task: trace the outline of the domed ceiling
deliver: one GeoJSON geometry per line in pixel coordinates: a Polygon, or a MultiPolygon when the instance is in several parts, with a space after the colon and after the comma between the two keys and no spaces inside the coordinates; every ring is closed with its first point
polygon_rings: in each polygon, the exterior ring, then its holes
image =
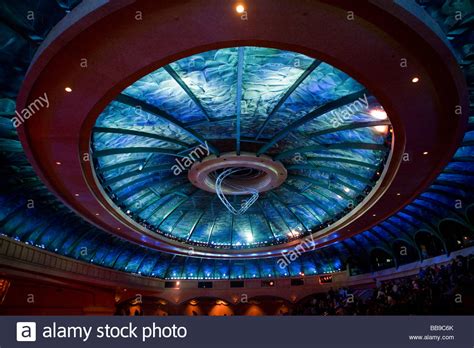
{"type": "MultiPolygon", "coordinates": [[[[178,60],[129,83],[119,96],[101,107],[92,132],[87,134],[93,157],[92,166],[103,195],[112,202],[114,210],[159,237],[171,239],[182,245],[203,245],[218,250],[254,248],[283,243],[298,233],[321,232],[324,224],[341,222],[362,205],[356,199],[376,195],[378,183],[389,166],[390,147],[397,135],[393,118],[394,140],[388,119],[376,117],[384,114],[363,110],[337,125],[330,122],[329,110],[306,122],[294,124],[305,115],[328,103],[336,111],[351,103],[350,96],[367,97],[370,110],[382,108],[374,96],[355,80],[328,64],[294,52],[261,47],[241,46],[208,51],[178,60]],[[243,215],[229,214],[215,193],[202,189],[189,180],[187,169],[213,159],[236,154],[240,148],[241,155],[248,154],[284,164],[287,179],[274,189],[259,193],[258,199],[243,215]],[[210,153],[176,175],[169,167],[200,146],[208,144],[210,153]],[[352,198],[355,202],[352,211],[343,209],[352,198]],[[366,148],[358,148],[355,143],[372,144],[366,148]],[[143,150],[121,151],[126,148],[147,148],[143,150]],[[292,154],[288,149],[300,149],[292,154]]],[[[349,267],[352,272],[368,272],[450,252],[472,245],[474,214],[474,118],[472,112],[474,73],[473,55],[472,4],[468,1],[424,1],[410,2],[420,17],[431,16],[433,26],[449,44],[466,79],[470,100],[469,121],[462,141],[450,162],[424,192],[416,196],[404,195],[403,187],[398,187],[406,206],[374,226],[320,248],[306,252],[285,267],[278,265],[280,257],[247,257],[243,259],[219,259],[163,252],[107,231],[68,203],[40,179],[12,122],[16,111],[15,101],[33,55],[56,23],[74,9],[79,1],[2,1],[0,6],[0,232],[3,238],[10,238],[68,257],[125,272],[166,279],[233,279],[298,276],[333,272],[349,267]],[[30,22],[24,14],[33,8],[36,20],[30,22]],[[464,14],[462,21],[452,21],[457,10],[464,14]],[[400,256],[400,247],[408,248],[408,256],[400,256]]],[[[80,199],[79,193],[70,191],[72,199],[80,199]]],[[[407,182],[419,175],[413,171],[407,182]]]]}
{"type": "MultiPolygon", "coordinates": [[[[205,52],[182,59],[150,73],[129,86],[99,116],[94,126],[91,144],[96,174],[104,190],[122,212],[150,230],[185,243],[218,248],[248,248],[278,244],[316,232],[348,215],[369,195],[381,176],[391,150],[391,128],[387,115],[374,96],[355,80],[330,65],[298,53],[262,47],[232,47],[205,52]],[[234,159],[240,167],[252,167],[253,160],[259,163],[269,156],[267,168],[281,163],[280,180],[260,194],[256,202],[243,214],[233,215],[211,190],[202,190],[195,179],[189,180],[190,172],[207,163],[210,158],[221,161],[223,170],[234,159]]],[[[254,169],[254,174],[241,173],[240,185],[251,186],[252,180],[262,179],[262,170],[254,169]]],[[[230,203],[239,206],[242,198],[230,193],[230,203]]]]}

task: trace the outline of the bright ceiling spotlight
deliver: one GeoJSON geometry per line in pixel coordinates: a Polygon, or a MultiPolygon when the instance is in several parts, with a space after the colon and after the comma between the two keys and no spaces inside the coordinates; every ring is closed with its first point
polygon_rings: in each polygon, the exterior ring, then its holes
{"type": "Polygon", "coordinates": [[[424,153],[423,151],[423,155],[428,155],[428,152],[426,150],[424,153]]]}
{"type": "Polygon", "coordinates": [[[419,82],[420,79],[417,77],[413,77],[411,81],[412,83],[416,83],[419,82]]]}
{"type": "Polygon", "coordinates": [[[386,134],[388,131],[388,126],[386,125],[381,125],[379,126],[374,126],[373,129],[377,132],[382,134],[386,134]]]}
{"type": "Polygon", "coordinates": [[[242,4],[238,4],[235,9],[236,9],[236,12],[240,14],[244,13],[245,9],[245,8],[242,4]]]}
{"type": "Polygon", "coordinates": [[[344,191],[346,192],[350,192],[350,189],[346,187],[344,187],[344,191]]]}
{"type": "Polygon", "coordinates": [[[369,114],[373,117],[379,120],[384,120],[388,118],[387,113],[382,109],[373,109],[369,111],[369,114]]]}
{"type": "Polygon", "coordinates": [[[72,88],[68,87],[65,87],[65,91],[69,93],[73,92],[72,91],[72,88]]]}

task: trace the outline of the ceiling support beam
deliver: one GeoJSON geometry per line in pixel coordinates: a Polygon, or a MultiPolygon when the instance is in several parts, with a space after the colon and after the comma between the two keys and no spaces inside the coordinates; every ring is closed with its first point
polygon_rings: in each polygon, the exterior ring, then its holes
{"type": "Polygon", "coordinates": [[[237,78],[236,109],[236,151],[237,155],[240,155],[241,127],[241,108],[243,88],[243,80],[244,58],[244,47],[239,47],[238,50],[237,78]]]}
{"type": "Polygon", "coordinates": [[[321,130],[313,133],[308,134],[308,137],[312,137],[311,138],[333,133],[337,132],[350,130],[362,128],[368,128],[377,126],[390,125],[392,124],[390,122],[387,118],[386,120],[382,120],[367,122],[362,122],[354,123],[337,127],[333,127],[326,129],[321,130]]]}
{"type": "Polygon", "coordinates": [[[152,182],[148,183],[146,188],[150,187],[154,182],[158,182],[162,184],[166,182],[170,182],[175,180],[188,178],[181,176],[175,176],[165,179],[158,179],[155,174],[151,173],[150,175],[139,177],[139,178],[135,180],[122,185],[114,189],[115,194],[116,193],[119,200],[123,201],[133,195],[140,193],[141,191],[137,190],[141,187],[137,187],[136,190],[132,191],[125,195],[123,194],[117,194],[120,191],[131,186],[146,180],[153,179],[152,182]]]}
{"type": "Polygon", "coordinates": [[[170,65],[166,65],[165,67],[164,65],[164,70],[168,72],[168,73],[178,84],[192,100],[198,107],[203,113],[207,121],[210,121],[210,117],[207,111],[199,100],[191,90],[187,84],[183,81],[179,75],[170,65]]]}
{"type": "Polygon", "coordinates": [[[288,170],[313,170],[340,175],[349,178],[354,179],[358,181],[367,185],[372,185],[374,184],[371,180],[366,177],[361,176],[350,172],[350,171],[324,166],[320,166],[308,164],[294,164],[287,167],[288,170]]]}
{"type": "Polygon", "coordinates": [[[112,155],[124,154],[131,153],[155,153],[179,157],[185,157],[178,154],[178,150],[164,148],[148,147],[131,147],[127,148],[117,148],[109,149],[94,151],[92,156],[95,158],[112,155]]]}
{"type": "Polygon", "coordinates": [[[126,172],[125,173],[111,178],[106,180],[105,181],[103,185],[106,186],[116,183],[122,180],[126,179],[142,174],[151,172],[156,173],[154,172],[171,171],[172,166],[175,164],[171,163],[167,163],[165,164],[164,164],[148,167],[141,170],[137,170],[126,172]]]}
{"type": "Polygon", "coordinates": [[[257,155],[260,155],[268,151],[272,146],[302,125],[322,115],[335,109],[358,100],[362,97],[366,95],[367,92],[364,88],[363,90],[350,94],[336,100],[331,101],[323,105],[312,111],[307,114],[289,125],[280,131],[269,141],[263,146],[258,150],[257,155]]]}
{"type": "Polygon", "coordinates": [[[292,185],[288,183],[283,183],[283,187],[287,189],[292,192],[304,197],[304,198],[308,200],[317,207],[326,213],[329,218],[333,215],[323,206],[325,205],[322,204],[317,200],[308,195],[303,192],[299,191],[297,188],[292,185]]]}
{"type": "Polygon", "coordinates": [[[345,163],[363,167],[376,170],[379,167],[376,165],[360,161],[350,159],[334,157],[317,156],[308,155],[306,156],[309,161],[320,162],[330,162],[345,163]]]}
{"type": "Polygon", "coordinates": [[[326,185],[322,182],[319,180],[313,178],[300,175],[291,175],[290,177],[294,179],[297,179],[303,181],[308,182],[311,184],[326,190],[330,191],[339,196],[349,201],[353,200],[353,198],[344,192],[331,187],[329,186],[331,185],[326,185]]]}
{"type": "Polygon", "coordinates": [[[94,127],[93,130],[94,133],[102,133],[119,134],[137,136],[155,139],[166,142],[171,143],[185,148],[191,146],[191,145],[179,140],[174,139],[166,137],[153,133],[147,132],[128,129],[117,128],[101,127],[94,127]]]}
{"type": "Polygon", "coordinates": [[[290,87],[268,115],[260,128],[257,133],[255,140],[258,140],[261,136],[263,131],[268,123],[279,110],[280,108],[288,98],[300,85],[304,81],[321,63],[321,61],[315,60],[299,77],[290,87]]]}
{"type": "MultiPolygon", "coordinates": [[[[159,228],[162,223],[177,209],[183,204],[193,197],[192,196],[197,192],[197,188],[189,194],[183,199],[176,204],[165,214],[164,214],[156,225],[156,228],[159,228]]],[[[164,205],[160,204],[153,212],[150,216],[147,217],[147,220],[151,218],[154,214],[159,209],[164,205]]],[[[167,195],[161,197],[161,198],[165,198],[166,197],[171,196],[176,193],[172,193],[167,195]]]]}
{"type": "Polygon", "coordinates": [[[150,192],[140,198],[141,199],[148,196],[152,194],[156,194],[156,197],[154,198],[147,204],[137,210],[133,211],[132,209],[129,210],[132,210],[134,214],[138,215],[140,214],[154,204],[158,202],[165,197],[169,196],[176,193],[181,193],[181,190],[186,189],[192,184],[188,183],[184,183],[186,184],[182,184],[174,186],[167,190],[161,193],[157,193],[157,192],[151,189],[150,192]]]}
{"type": "Polygon", "coordinates": [[[115,101],[119,102],[126,105],[133,107],[140,107],[144,111],[150,113],[171,124],[175,126],[183,131],[201,144],[207,147],[208,146],[210,151],[214,154],[218,156],[220,154],[219,150],[209,143],[201,136],[188,127],[188,126],[162,110],[153,105],[147,103],[143,101],[133,97],[123,94],[121,94],[116,97],[115,101]]]}
{"type": "MultiPolygon", "coordinates": [[[[275,198],[281,205],[293,215],[298,222],[303,228],[306,231],[304,232],[308,232],[310,231],[306,226],[302,220],[298,217],[296,213],[292,211],[278,194],[274,191],[269,191],[269,194],[275,198]]],[[[275,205],[274,204],[275,209],[277,209],[279,208],[275,205]]],[[[293,231],[290,232],[293,234],[293,231]]]]}
{"type": "Polygon", "coordinates": [[[383,144],[352,142],[343,142],[345,143],[322,144],[300,147],[291,149],[280,153],[274,157],[275,160],[279,160],[287,158],[297,153],[303,153],[317,151],[327,151],[339,149],[355,149],[377,151],[385,151],[389,149],[383,144]]]}
{"type": "Polygon", "coordinates": [[[275,241],[278,240],[278,239],[271,225],[268,217],[267,216],[265,211],[259,201],[257,199],[256,204],[261,212],[262,212],[263,217],[271,234],[272,234],[273,238],[275,241]]]}

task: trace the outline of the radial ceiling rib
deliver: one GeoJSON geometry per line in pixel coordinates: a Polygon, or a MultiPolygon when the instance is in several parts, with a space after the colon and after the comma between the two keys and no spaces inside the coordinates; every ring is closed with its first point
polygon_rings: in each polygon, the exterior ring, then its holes
{"type": "MultiPolygon", "coordinates": [[[[169,191],[171,192],[164,194],[166,193],[164,193],[160,195],[158,200],[156,201],[158,202],[166,198],[169,198],[176,194],[180,196],[184,195],[181,193],[179,188],[175,189],[169,191]]],[[[153,217],[157,211],[161,209],[165,204],[169,203],[169,201],[166,201],[159,204],[150,212],[146,218],[149,219],[153,217]]],[[[185,196],[183,203],[189,199],[189,196],[185,196]]],[[[188,184],[187,184],[183,186],[181,187],[183,188],[188,186],[188,184]]],[[[164,220],[163,220],[159,223],[161,224],[164,220]]]]}
{"type": "Polygon", "coordinates": [[[266,224],[272,235],[274,240],[277,240],[277,237],[270,223],[270,220],[267,215],[264,209],[258,200],[256,202],[256,206],[258,207],[262,214],[264,218],[266,224]]]}
{"type": "Polygon", "coordinates": [[[363,90],[353,93],[332,101],[325,104],[317,108],[313,111],[307,114],[289,125],[280,131],[269,140],[266,145],[263,146],[258,150],[257,155],[260,155],[266,152],[277,142],[285,137],[290,133],[302,125],[332,110],[338,108],[355,101],[366,95],[367,92],[364,88],[363,90]]]}
{"type": "Polygon", "coordinates": [[[169,275],[170,269],[173,264],[174,260],[177,256],[178,255],[174,254],[173,255],[166,268],[165,272],[163,273],[165,278],[172,278],[169,275]]]}
{"type": "Polygon", "coordinates": [[[133,160],[115,163],[111,165],[108,165],[101,167],[101,171],[102,173],[106,172],[110,170],[119,169],[119,168],[131,165],[134,165],[144,163],[142,162],[146,160],[146,157],[143,157],[145,158],[133,160]]]}
{"type": "MultiPolygon", "coordinates": [[[[307,182],[323,189],[325,189],[337,195],[350,201],[353,197],[349,196],[344,192],[331,187],[330,185],[327,185],[319,180],[309,177],[300,175],[296,175],[292,174],[294,175],[289,176],[289,178],[295,179],[307,182]]],[[[335,199],[335,196],[331,198],[335,199]]],[[[339,202],[337,199],[335,200],[339,202]]]]}
{"type": "Polygon", "coordinates": [[[266,118],[264,122],[258,131],[255,139],[258,140],[268,123],[273,117],[288,98],[300,85],[304,81],[321,63],[321,61],[315,60],[299,77],[294,83],[286,92],[283,96],[278,102],[266,118]]]}
{"type": "Polygon", "coordinates": [[[237,78],[236,109],[236,152],[239,156],[240,153],[241,121],[241,107],[242,99],[243,85],[242,87],[243,79],[244,55],[244,47],[239,47],[238,50],[237,78]]]}
{"type": "MultiPolygon", "coordinates": [[[[147,180],[154,177],[153,173],[149,176],[141,177],[135,180],[122,185],[117,188],[114,189],[115,192],[119,192],[125,188],[129,187],[140,182],[147,180]]],[[[185,178],[182,176],[175,176],[162,180],[156,179],[149,183],[147,183],[147,187],[152,186],[155,181],[157,181],[161,184],[163,184],[171,182],[177,180],[181,180],[185,178]]],[[[140,192],[138,187],[133,191],[125,195],[119,195],[118,198],[119,198],[119,202],[122,202],[132,196],[140,192]]]]}
{"type": "Polygon", "coordinates": [[[207,111],[199,100],[191,90],[188,85],[184,82],[176,71],[169,65],[168,65],[164,67],[164,68],[168,73],[179,85],[192,100],[199,108],[203,113],[207,121],[210,121],[210,117],[207,111]]]}
{"type": "Polygon", "coordinates": [[[280,160],[291,156],[298,153],[303,154],[301,153],[312,152],[320,150],[348,149],[368,150],[377,151],[383,151],[388,150],[386,146],[382,144],[369,143],[345,142],[346,143],[323,144],[314,145],[301,147],[296,148],[285,151],[278,154],[273,158],[276,160],[280,160]]]}
{"type": "Polygon", "coordinates": [[[205,214],[207,212],[206,210],[202,210],[197,218],[193,224],[189,232],[187,238],[186,236],[186,241],[189,241],[191,237],[195,230],[202,218],[205,214]]]}
{"type": "MultiPolygon", "coordinates": [[[[199,217],[195,224],[194,223],[186,239],[188,241],[189,241],[196,228],[203,217],[208,211],[209,210],[203,210],[202,214],[199,217]]],[[[211,207],[213,203],[217,197],[215,194],[210,200],[209,206],[210,205],[211,207]]]]}
{"type": "Polygon", "coordinates": [[[365,177],[352,173],[346,170],[324,166],[317,166],[309,164],[295,164],[287,167],[288,170],[313,170],[337,174],[345,177],[354,179],[360,182],[369,185],[373,184],[370,178],[365,177]]]}
{"type": "Polygon", "coordinates": [[[183,212],[181,212],[181,213],[172,226],[169,230],[169,234],[174,235],[174,232],[179,223],[180,223],[185,216],[186,214],[183,212]]]}
{"type": "Polygon", "coordinates": [[[351,164],[376,170],[379,166],[368,163],[360,161],[342,158],[337,157],[333,157],[317,156],[306,155],[307,157],[311,161],[320,162],[318,161],[325,162],[334,162],[351,164]]]}
{"type": "Polygon", "coordinates": [[[183,123],[172,116],[168,114],[164,111],[152,105],[133,97],[123,94],[121,94],[116,97],[115,101],[119,102],[126,105],[133,107],[141,107],[141,109],[154,115],[170,123],[179,128],[185,132],[190,136],[201,144],[207,147],[208,146],[210,151],[216,155],[220,154],[217,148],[210,144],[201,136],[188,127],[183,123]]]}
{"type": "Polygon", "coordinates": [[[184,157],[179,155],[177,150],[164,148],[150,147],[131,147],[127,148],[117,148],[94,151],[93,155],[95,158],[112,155],[132,153],[156,153],[180,157],[184,157]]]}
{"type": "Polygon", "coordinates": [[[138,136],[155,139],[170,143],[175,144],[181,147],[190,147],[191,145],[176,139],[174,139],[158,135],[153,133],[128,129],[117,128],[99,127],[94,127],[92,132],[99,133],[107,133],[120,134],[138,136]]]}
{"type": "Polygon", "coordinates": [[[284,224],[287,228],[289,233],[292,234],[292,230],[290,226],[289,226],[287,222],[275,205],[273,201],[269,196],[266,200],[271,207],[275,210],[280,218],[283,222],[284,224]]]}
{"type": "MultiPolygon", "coordinates": [[[[305,230],[305,231],[309,231],[309,230],[302,220],[298,217],[296,213],[292,211],[279,195],[278,195],[276,191],[269,191],[269,194],[273,197],[278,201],[279,201],[281,205],[293,215],[298,222],[305,230]]],[[[275,209],[278,209],[278,207],[274,205],[275,209]]]]}
{"type": "Polygon", "coordinates": [[[230,116],[226,116],[217,118],[213,118],[209,121],[205,120],[199,120],[187,122],[185,124],[186,126],[191,127],[198,126],[204,124],[208,125],[212,125],[227,121],[232,121],[236,119],[236,116],[234,115],[230,116]]]}
{"type": "Polygon", "coordinates": [[[314,204],[320,209],[326,213],[328,217],[329,216],[333,215],[329,212],[327,210],[324,206],[325,205],[320,204],[320,202],[308,195],[303,192],[299,191],[297,188],[292,185],[288,183],[284,183],[282,186],[291,191],[301,196],[302,196],[314,204]]]}
{"type": "Polygon", "coordinates": [[[188,183],[183,184],[185,185],[182,184],[174,186],[169,189],[165,191],[160,193],[156,193],[153,189],[150,189],[149,193],[140,198],[142,199],[147,196],[148,196],[155,193],[156,197],[152,199],[145,205],[139,209],[135,211],[135,214],[139,214],[146,210],[146,209],[162,199],[163,198],[172,194],[179,192],[184,189],[191,185],[188,183]]]}
{"type": "Polygon", "coordinates": [[[162,164],[160,165],[147,167],[141,170],[137,170],[126,172],[123,174],[113,177],[109,179],[105,180],[104,185],[110,185],[118,182],[122,180],[126,179],[145,173],[154,172],[167,171],[171,171],[171,169],[174,164],[175,163],[165,163],[167,164],[162,164]]]}
{"type": "Polygon", "coordinates": [[[195,193],[199,191],[200,190],[195,189],[182,200],[173,206],[167,213],[162,216],[160,220],[157,224],[157,227],[160,227],[163,222],[177,209],[190,199],[192,198],[195,193]]]}
{"type": "Polygon", "coordinates": [[[337,132],[357,129],[362,128],[366,128],[385,125],[391,125],[391,122],[387,119],[385,120],[374,121],[368,122],[363,122],[353,123],[346,125],[337,127],[333,127],[326,129],[321,130],[313,133],[310,133],[306,136],[311,137],[315,137],[323,135],[337,132]]]}
{"type": "MultiPolygon", "coordinates": [[[[209,230],[209,234],[207,239],[207,243],[205,244],[209,245],[211,243],[211,239],[212,237],[213,231],[216,225],[218,217],[216,215],[213,220],[213,222],[210,229],[209,230]]],[[[213,214],[214,216],[214,213],[213,214]]]]}

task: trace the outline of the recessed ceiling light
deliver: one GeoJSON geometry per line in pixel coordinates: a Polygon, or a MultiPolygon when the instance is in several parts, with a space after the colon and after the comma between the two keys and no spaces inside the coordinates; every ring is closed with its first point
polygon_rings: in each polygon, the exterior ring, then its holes
{"type": "Polygon", "coordinates": [[[411,81],[413,82],[411,83],[415,83],[419,82],[420,79],[417,77],[413,77],[411,81]]]}
{"type": "Polygon", "coordinates": [[[101,214],[97,213],[94,215],[98,216],[101,214]]]}
{"type": "Polygon", "coordinates": [[[345,187],[344,186],[344,191],[347,192],[351,191],[350,190],[349,188],[345,187]]]}
{"type": "Polygon", "coordinates": [[[398,193],[397,192],[397,196],[400,196],[402,194],[398,193]]]}
{"type": "Polygon", "coordinates": [[[429,153],[426,151],[422,153],[424,154],[422,155],[427,155],[429,153]]]}
{"type": "Polygon", "coordinates": [[[80,194],[76,193],[75,196],[78,197],[79,195],[80,194]]]}
{"type": "Polygon", "coordinates": [[[243,13],[244,13],[245,9],[245,7],[241,4],[240,4],[236,6],[236,12],[240,14],[243,13]]]}
{"type": "Polygon", "coordinates": [[[65,87],[65,91],[69,93],[72,92],[72,88],[68,87],[65,87]]]}
{"type": "Polygon", "coordinates": [[[62,163],[58,161],[54,163],[56,163],[56,165],[61,165],[62,163]]]}
{"type": "Polygon", "coordinates": [[[387,114],[383,109],[377,108],[369,111],[369,113],[372,117],[380,120],[384,120],[388,118],[387,114]]]}
{"type": "Polygon", "coordinates": [[[377,214],[373,214],[374,218],[376,215],[377,214]]]}
{"type": "Polygon", "coordinates": [[[379,126],[374,126],[373,129],[377,132],[383,134],[384,134],[388,132],[388,126],[386,125],[381,125],[379,126]]]}

